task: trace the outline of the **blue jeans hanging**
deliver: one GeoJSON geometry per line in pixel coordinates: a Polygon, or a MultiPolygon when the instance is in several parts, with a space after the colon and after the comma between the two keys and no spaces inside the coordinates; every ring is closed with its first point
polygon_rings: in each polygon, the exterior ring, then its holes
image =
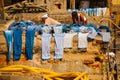
{"type": "Polygon", "coordinates": [[[34,40],[35,30],[27,30],[26,33],[26,59],[28,60],[32,60],[33,56],[33,52],[34,40]]]}
{"type": "Polygon", "coordinates": [[[6,40],[8,52],[7,57],[7,61],[11,60],[10,59],[10,57],[12,53],[12,43],[13,31],[11,30],[7,31],[4,31],[4,35],[6,40]]]}
{"type": "Polygon", "coordinates": [[[13,59],[15,60],[19,60],[21,56],[22,50],[22,30],[14,30],[13,34],[14,40],[14,51],[13,49],[14,53],[13,59]]]}

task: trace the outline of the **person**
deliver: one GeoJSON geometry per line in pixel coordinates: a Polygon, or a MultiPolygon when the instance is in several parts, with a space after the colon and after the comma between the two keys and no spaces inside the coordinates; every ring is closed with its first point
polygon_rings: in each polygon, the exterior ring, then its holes
{"type": "Polygon", "coordinates": [[[73,24],[77,24],[82,23],[84,25],[88,24],[87,23],[87,19],[82,13],[78,14],[77,11],[73,11],[72,14],[72,16],[73,24]]]}
{"type": "Polygon", "coordinates": [[[41,17],[42,21],[45,25],[57,25],[61,24],[61,23],[54,19],[49,17],[48,14],[46,14],[41,17]]]}
{"type": "Polygon", "coordinates": [[[73,24],[79,23],[78,16],[78,15],[77,11],[73,11],[72,14],[72,18],[73,24]]]}
{"type": "Polygon", "coordinates": [[[84,25],[88,24],[87,23],[87,19],[81,12],[79,15],[78,13],[78,18],[80,22],[84,25]]]}

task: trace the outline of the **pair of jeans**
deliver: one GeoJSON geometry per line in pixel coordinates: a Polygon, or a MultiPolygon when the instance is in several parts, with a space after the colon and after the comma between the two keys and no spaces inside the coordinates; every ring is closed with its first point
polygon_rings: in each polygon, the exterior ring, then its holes
{"type": "Polygon", "coordinates": [[[93,10],[94,16],[97,16],[97,8],[94,8],[93,10]]]}
{"type": "Polygon", "coordinates": [[[63,33],[59,34],[53,34],[53,35],[55,39],[55,54],[54,58],[55,60],[58,59],[62,59],[63,57],[63,55],[64,51],[63,53],[64,49],[64,38],[65,34],[63,33]]]}
{"type": "Polygon", "coordinates": [[[42,60],[46,60],[50,59],[50,41],[52,36],[50,35],[52,34],[43,33],[42,36],[42,60]]]}
{"type": "Polygon", "coordinates": [[[26,33],[26,59],[28,60],[32,60],[33,56],[33,53],[34,41],[35,30],[27,30],[26,33]]]}
{"type": "Polygon", "coordinates": [[[4,35],[6,40],[8,53],[7,56],[7,61],[11,60],[10,59],[10,57],[12,53],[12,45],[13,35],[13,31],[11,30],[7,30],[9,31],[4,31],[4,35]]]}
{"type": "Polygon", "coordinates": [[[86,10],[88,14],[88,16],[91,16],[93,11],[92,8],[87,8],[86,10]]]}
{"type": "Polygon", "coordinates": [[[22,50],[22,30],[14,30],[13,35],[14,40],[13,45],[14,50],[13,51],[14,56],[13,57],[14,60],[19,60],[21,56],[22,50]]]}

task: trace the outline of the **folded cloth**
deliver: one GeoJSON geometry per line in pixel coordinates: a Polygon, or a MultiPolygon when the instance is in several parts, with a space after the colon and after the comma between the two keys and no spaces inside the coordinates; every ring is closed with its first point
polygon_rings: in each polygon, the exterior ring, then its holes
{"type": "Polygon", "coordinates": [[[78,48],[87,48],[88,41],[87,40],[87,36],[90,34],[88,33],[79,33],[78,36],[78,48]]]}
{"type": "Polygon", "coordinates": [[[73,37],[78,33],[66,33],[64,37],[64,48],[72,48],[72,41],[73,37]]]}

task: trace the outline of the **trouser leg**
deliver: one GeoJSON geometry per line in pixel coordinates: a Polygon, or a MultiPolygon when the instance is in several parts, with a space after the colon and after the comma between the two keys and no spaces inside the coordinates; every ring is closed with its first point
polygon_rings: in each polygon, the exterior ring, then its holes
{"type": "Polygon", "coordinates": [[[14,51],[13,49],[14,53],[13,59],[15,60],[19,60],[21,56],[22,50],[22,30],[14,30],[13,36],[14,38],[14,51]]]}
{"type": "Polygon", "coordinates": [[[4,31],[4,35],[6,40],[8,52],[7,57],[7,61],[11,60],[10,59],[10,57],[12,53],[12,43],[13,31],[4,31]]]}
{"type": "Polygon", "coordinates": [[[64,41],[64,35],[66,34],[61,33],[63,34],[54,34],[55,40],[55,55],[54,59],[62,59],[63,57],[63,55],[64,51],[63,53],[64,45],[63,47],[64,41]]]}
{"type": "Polygon", "coordinates": [[[28,60],[32,60],[33,56],[33,53],[34,41],[35,30],[27,30],[26,33],[26,59],[28,60]]]}
{"type": "Polygon", "coordinates": [[[51,34],[47,34],[46,33],[42,34],[42,60],[46,60],[50,59],[50,46],[51,34]]]}

